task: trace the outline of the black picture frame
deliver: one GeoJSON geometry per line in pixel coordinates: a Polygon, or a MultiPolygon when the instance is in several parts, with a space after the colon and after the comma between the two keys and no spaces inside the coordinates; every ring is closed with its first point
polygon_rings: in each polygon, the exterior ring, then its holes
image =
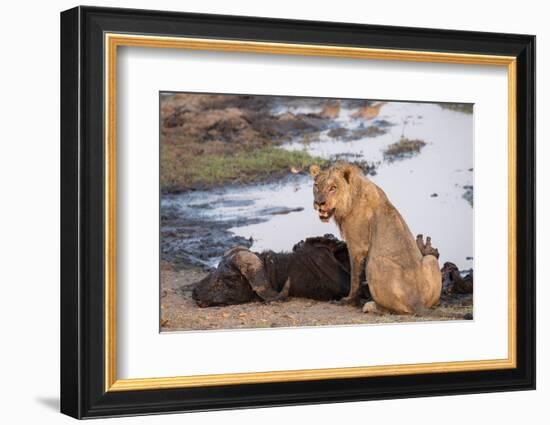
{"type": "Polygon", "coordinates": [[[81,418],[322,403],[535,389],[535,37],[530,35],[474,32],[229,16],[88,7],[77,7],[61,13],[61,412],[76,418],[81,418]],[[512,369],[288,382],[111,392],[105,392],[104,289],[104,163],[104,40],[104,32],[130,33],[287,43],[305,43],[322,45],[514,56],[517,60],[517,366],[512,369]]]}

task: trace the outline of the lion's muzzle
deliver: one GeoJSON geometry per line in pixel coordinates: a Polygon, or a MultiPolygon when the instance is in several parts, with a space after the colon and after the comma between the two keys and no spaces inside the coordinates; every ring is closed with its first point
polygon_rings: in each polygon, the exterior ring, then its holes
{"type": "Polygon", "coordinates": [[[328,222],[333,215],[335,211],[335,208],[327,208],[326,203],[324,202],[322,203],[314,202],[314,207],[318,212],[319,217],[321,221],[326,222],[328,222]]]}

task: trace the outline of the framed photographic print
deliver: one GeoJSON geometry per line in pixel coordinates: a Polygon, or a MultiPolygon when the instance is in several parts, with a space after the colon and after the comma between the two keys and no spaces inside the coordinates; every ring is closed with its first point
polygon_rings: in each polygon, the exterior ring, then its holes
{"type": "Polygon", "coordinates": [[[535,243],[534,36],[120,9],[78,7],[61,13],[61,190],[62,194],[61,365],[61,412],[80,418],[533,389],[535,385],[535,243]]]}

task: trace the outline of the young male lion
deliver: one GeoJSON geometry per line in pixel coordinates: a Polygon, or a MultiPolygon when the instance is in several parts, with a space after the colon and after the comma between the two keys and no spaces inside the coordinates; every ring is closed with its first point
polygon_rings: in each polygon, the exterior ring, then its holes
{"type": "Polygon", "coordinates": [[[351,266],[351,283],[349,295],[341,301],[348,303],[357,303],[360,284],[360,275],[366,262],[366,280],[374,302],[366,303],[362,311],[369,312],[382,312],[386,310],[401,314],[420,313],[435,304],[439,299],[441,291],[441,275],[436,255],[437,251],[419,241],[415,240],[405,221],[380,188],[361,173],[359,169],[349,163],[343,163],[323,171],[316,165],[310,166],[310,173],[314,179],[314,207],[318,212],[320,220],[326,222],[333,216],[348,247],[351,266]],[[422,247],[429,247],[425,252],[421,252],[422,247]]]}

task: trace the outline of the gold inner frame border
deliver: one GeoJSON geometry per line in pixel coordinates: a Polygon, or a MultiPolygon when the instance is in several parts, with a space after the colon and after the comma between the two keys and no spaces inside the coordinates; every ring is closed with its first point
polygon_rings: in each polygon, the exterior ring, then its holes
{"type": "Polygon", "coordinates": [[[427,373],[442,373],[506,369],[515,368],[517,364],[516,341],[517,336],[516,261],[517,244],[516,221],[516,152],[517,148],[516,117],[516,57],[505,56],[385,49],[380,49],[319,45],[172,37],[107,33],[104,35],[105,57],[104,69],[105,75],[105,114],[104,118],[105,176],[104,198],[105,212],[105,271],[104,275],[105,303],[105,366],[104,373],[105,391],[128,391],[264,383],[404,375],[427,373]],[[116,162],[116,147],[117,51],[120,46],[181,49],[269,54],[314,56],[396,61],[505,66],[508,73],[508,358],[501,359],[352,367],[239,373],[122,379],[117,379],[116,268],[117,263],[116,240],[116,162]]]}

